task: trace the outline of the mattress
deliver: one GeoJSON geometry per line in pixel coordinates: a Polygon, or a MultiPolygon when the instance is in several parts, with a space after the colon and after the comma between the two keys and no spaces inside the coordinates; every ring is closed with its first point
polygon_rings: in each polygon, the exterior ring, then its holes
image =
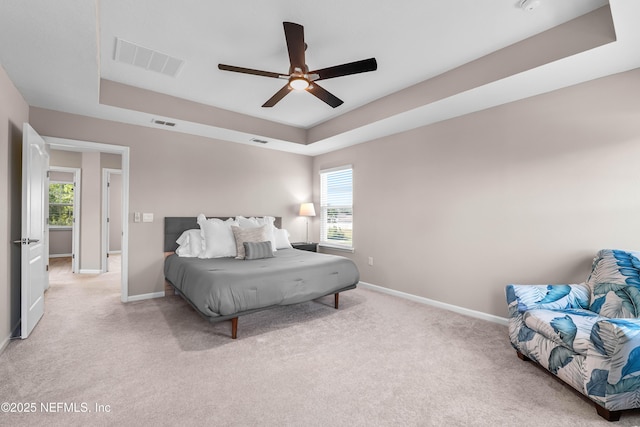
{"type": "Polygon", "coordinates": [[[280,305],[296,304],[348,289],[355,288],[359,280],[359,273],[353,261],[344,257],[292,249],[277,250],[273,258],[250,260],[239,260],[231,258],[204,259],[180,257],[174,254],[166,257],[164,270],[166,279],[199,311],[204,315],[211,318],[228,318],[234,315],[280,305]]]}

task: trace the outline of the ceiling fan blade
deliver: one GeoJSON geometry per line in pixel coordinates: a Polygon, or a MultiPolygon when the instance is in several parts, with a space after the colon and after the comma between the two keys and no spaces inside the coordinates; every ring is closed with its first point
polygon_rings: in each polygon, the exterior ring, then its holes
{"type": "Polygon", "coordinates": [[[284,29],[288,52],[291,66],[289,72],[292,74],[295,68],[299,68],[302,73],[306,72],[305,52],[304,31],[304,27],[298,24],[289,22],[283,22],[284,29]]]}
{"type": "Polygon", "coordinates": [[[277,103],[283,98],[292,90],[288,83],[286,85],[277,92],[268,100],[261,106],[263,107],[272,107],[277,103]]]}
{"type": "Polygon", "coordinates": [[[344,64],[313,71],[308,74],[312,75],[315,74],[319,75],[319,78],[313,80],[320,80],[361,73],[377,70],[377,62],[375,58],[370,58],[368,59],[362,60],[344,64]]]}
{"type": "Polygon", "coordinates": [[[278,78],[288,78],[288,76],[277,73],[265,71],[257,70],[246,68],[233,66],[222,64],[218,64],[218,68],[221,70],[249,74],[267,77],[278,78]]]}
{"type": "Polygon", "coordinates": [[[343,101],[338,98],[314,82],[308,87],[307,91],[332,107],[335,108],[343,104],[343,101]]]}

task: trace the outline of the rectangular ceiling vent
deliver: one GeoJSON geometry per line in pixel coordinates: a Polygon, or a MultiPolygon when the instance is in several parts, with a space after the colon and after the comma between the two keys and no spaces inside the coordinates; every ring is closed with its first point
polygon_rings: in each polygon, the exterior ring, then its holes
{"type": "Polygon", "coordinates": [[[127,41],[116,38],[115,60],[124,63],[163,74],[172,77],[176,77],[182,68],[184,61],[180,59],[172,57],[168,55],[127,41]]]}
{"type": "Polygon", "coordinates": [[[165,120],[152,119],[152,123],[165,126],[174,127],[175,127],[176,123],[174,122],[165,121],[165,120]]]}
{"type": "Polygon", "coordinates": [[[251,141],[254,142],[262,144],[266,144],[269,142],[266,140],[256,138],[252,138],[251,141]]]}

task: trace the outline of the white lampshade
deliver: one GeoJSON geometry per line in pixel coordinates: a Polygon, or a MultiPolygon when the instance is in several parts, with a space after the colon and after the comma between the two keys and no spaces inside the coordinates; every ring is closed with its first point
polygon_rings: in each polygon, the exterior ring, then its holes
{"type": "Polygon", "coordinates": [[[299,216],[304,216],[311,217],[316,216],[314,205],[313,203],[303,203],[300,205],[299,216]]]}

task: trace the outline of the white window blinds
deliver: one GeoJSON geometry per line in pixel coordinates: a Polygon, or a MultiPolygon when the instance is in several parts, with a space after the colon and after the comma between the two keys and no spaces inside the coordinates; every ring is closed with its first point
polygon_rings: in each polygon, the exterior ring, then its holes
{"type": "Polygon", "coordinates": [[[346,166],[320,171],[321,181],[321,188],[320,213],[321,227],[320,243],[321,245],[338,247],[352,249],[353,247],[353,210],[352,206],[353,194],[353,177],[351,164],[346,166]]]}

